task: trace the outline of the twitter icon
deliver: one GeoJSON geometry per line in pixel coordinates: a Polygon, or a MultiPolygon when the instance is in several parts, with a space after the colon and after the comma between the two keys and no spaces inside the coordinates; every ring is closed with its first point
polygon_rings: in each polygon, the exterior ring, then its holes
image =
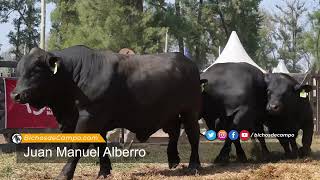
{"type": "Polygon", "coordinates": [[[210,141],[212,141],[216,139],[216,132],[213,130],[207,130],[205,134],[205,138],[210,141]]]}

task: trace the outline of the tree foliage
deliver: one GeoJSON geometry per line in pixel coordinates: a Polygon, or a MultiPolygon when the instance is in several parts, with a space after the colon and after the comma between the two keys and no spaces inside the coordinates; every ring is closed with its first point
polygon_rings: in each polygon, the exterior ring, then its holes
{"type": "Polygon", "coordinates": [[[316,10],[309,15],[309,18],[311,22],[311,29],[309,32],[305,33],[305,43],[308,50],[312,55],[314,60],[313,64],[315,69],[318,70],[320,69],[320,10],[316,10]]]}
{"type": "Polygon", "coordinates": [[[0,2],[0,23],[8,22],[12,14],[13,18],[12,23],[15,28],[8,33],[9,43],[13,45],[15,49],[11,52],[15,55],[16,60],[19,60],[24,53],[30,50],[38,44],[39,40],[39,35],[38,28],[40,21],[40,9],[36,6],[37,0],[8,0],[0,2]]]}
{"type": "MultiPolygon", "coordinates": [[[[303,18],[306,13],[305,0],[283,0],[284,6],[277,6],[275,14],[258,8],[262,0],[177,0],[173,1],[163,0],[51,0],[47,1],[55,4],[55,8],[51,14],[51,26],[48,44],[49,50],[59,50],[73,45],[82,44],[97,49],[106,49],[116,52],[125,47],[131,48],[139,54],[164,52],[166,32],[168,35],[169,50],[183,52],[186,47],[201,70],[209,65],[209,61],[216,59],[219,54],[218,49],[224,47],[232,31],[236,31],[244,47],[253,60],[264,69],[271,70],[277,63],[278,59],[283,59],[291,72],[301,72],[301,61],[306,61],[309,68],[311,64],[311,59],[315,59],[316,65],[320,66],[319,54],[320,12],[316,11],[310,14],[311,26],[310,31],[306,32],[303,18]]],[[[10,20],[14,27],[8,35],[10,44],[14,47],[12,52],[18,60],[26,52],[38,44],[39,40],[38,28],[40,19],[39,15],[39,0],[5,0],[0,2],[0,23],[5,23],[10,20]]]]}
{"type": "Polygon", "coordinates": [[[233,30],[237,31],[240,38],[249,54],[254,58],[259,47],[258,40],[259,42],[258,31],[261,20],[258,10],[259,4],[261,0],[225,1],[227,0],[176,0],[172,3],[162,0],[149,0],[141,1],[123,0],[119,1],[115,0],[94,0],[90,1],[82,0],[52,0],[56,4],[56,8],[51,15],[52,25],[49,42],[49,49],[59,49],[78,44],[82,44],[99,49],[108,49],[113,51],[117,51],[124,47],[132,48],[136,53],[159,53],[164,51],[165,35],[168,30],[169,37],[169,48],[182,52],[184,48],[188,48],[192,55],[194,62],[195,60],[201,69],[206,65],[209,58],[218,57],[218,46],[224,46],[229,36],[233,30]]]}
{"type": "Polygon", "coordinates": [[[151,10],[141,11],[141,5],[136,3],[132,3],[133,1],[98,0],[87,1],[85,0],[81,0],[77,1],[66,1],[72,4],[67,4],[63,1],[59,1],[60,5],[57,5],[57,9],[52,14],[53,25],[54,29],[51,33],[49,48],[62,48],[77,44],[83,44],[93,48],[106,49],[117,51],[124,47],[128,47],[139,53],[149,53],[162,52],[164,41],[165,27],[161,27],[159,23],[154,21],[154,17],[151,10]]]}
{"type": "Polygon", "coordinates": [[[282,59],[290,72],[300,72],[302,68],[298,63],[304,56],[306,52],[303,41],[304,41],[304,24],[302,24],[302,18],[304,14],[305,14],[307,10],[305,6],[305,2],[298,0],[294,0],[290,1],[285,1],[285,7],[276,6],[280,13],[274,15],[273,21],[275,22],[277,26],[274,35],[275,40],[279,43],[277,50],[279,56],[278,59],[282,59]]]}
{"type": "Polygon", "coordinates": [[[260,28],[258,32],[259,37],[260,39],[258,42],[258,49],[256,52],[256,59],[260,66],[264,68],[266,69],[264,70],[272,71],[273,67],[277,67],[277,45],[273,36],[274,36],[275,24],[272,20],[272,15],[268,12],[262,9],[261,14],[262,20],[260,28]]]}

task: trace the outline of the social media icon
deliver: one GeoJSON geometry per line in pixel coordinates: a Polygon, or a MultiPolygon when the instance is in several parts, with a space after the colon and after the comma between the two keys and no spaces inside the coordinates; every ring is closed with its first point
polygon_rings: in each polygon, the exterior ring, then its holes
{"type": "Polygon", "coordinates": [[[12,142],[16,144],[20,144],[22,140],[22,136],[19,134],[14,134],[13,136],[12,134],[11,140],[12,138],[12,142]]]}
{"type": "Polygon", "coordinates": [[[206,139],[210,141],[214,141],[212,140],[216,139],[216,132],[213,130],[208,130],[207,132],[206,130],[205,137],[206,139]]]}
{"type": "Polygon", "coordinates": [[[217,133],[219,134],[217,135],[219,140],[225,140],[227,137],[227,132],[225,130],[221,130],[217,133]]]}
{"type": "Polygon", "coordinates": [[[240,133],[240,138],[242,141],[246,141],[250,138],[250,134],[249,131],[245,130],[242,130],[240,133]]]}
{"type": "Polygon", "coordinates": [[[239,136],[238,132],[236,130],[232,130],[228,132],[230,133],[228,135],[229,139],[233,140],[237,140],[239,136]]]}

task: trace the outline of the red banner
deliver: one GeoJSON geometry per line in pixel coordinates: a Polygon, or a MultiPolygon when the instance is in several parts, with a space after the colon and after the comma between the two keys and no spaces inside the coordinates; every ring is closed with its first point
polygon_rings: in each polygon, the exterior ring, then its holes
{"type": "Polygon", "coordinates": [[[13,101],[10,97],[10,94],[14,89],[16,85],[16,80],[14,79],[5,79],[5,92],[6,100],[5,104],[6,108],[6,128],[58,128],[58,124],[53,115],[51,109],[47,107],[37,110],[33,108],[27,104],[18,104],[13,101]]]}

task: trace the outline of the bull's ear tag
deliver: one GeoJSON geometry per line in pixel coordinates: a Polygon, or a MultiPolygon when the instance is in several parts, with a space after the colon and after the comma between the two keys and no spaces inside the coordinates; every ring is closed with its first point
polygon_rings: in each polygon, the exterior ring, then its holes
{"type": "Polygon", "coordinates": [[[207,89],[208,83],[205,83],[201,84],[201,92],[207,91],[207,89]]]}
{"type": "Polygon", "coordinates": [[[56,74],[58,69],[58,63],[56,61],[55,64],[53,71],[53,74],[56,74]]]}
{"type": "Polygon", "coordinates": [[[306,98],[307,96],[307,94],[304,89],[300,92],[300,97],[302,98],[306,98]]]}

